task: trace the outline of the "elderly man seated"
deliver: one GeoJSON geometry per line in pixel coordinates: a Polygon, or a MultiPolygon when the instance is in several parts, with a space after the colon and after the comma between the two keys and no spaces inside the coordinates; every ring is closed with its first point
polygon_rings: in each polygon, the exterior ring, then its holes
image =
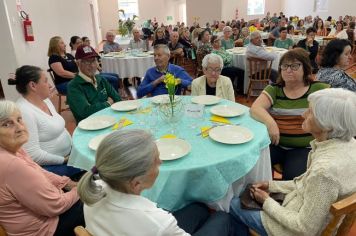
{"type": "Polygon", "coordinates": [[[147,47],[148,45],[146,41],[147,40],[142,40],[141,37],[140,30],[138,28],[134,28],[132,31],[133,37],[134,38],[130,40],[129,44],[129,48],[134,49],[141,49],[145,51],[149,50],[148,49],[147,47]]]}
{"type": "Polygon", "coordinates": [[[110,31],[106,33],[106,40],[107,40],[103,47],[103,50],[105,54],[111,52],[118,52],[122,50],[118,43],[114,42],[115,36],[113,32],[110,31]]]}
{"type": "Polygon", "coordinates": [[[170,34],[170,41],[168,45],[170,51],[170,55],[171,59],[170,62],[173,63],[173,59],[175,58],[182,57],[184,56],[183,45],[177,41],[179,41],[179,36],[178,32],[174,31],[170,34]]]}
{"type": "Polygon", "coordinates": [[[211,95],[219,97],[230,100],[235,102],[235,98],[233,86],[231,81],[228,77],[220,75],[224,65],[222,57],[214,53],[206,55],[203,59],[202,64],[204,75],[200,77],[195,79],[192,83],[192,96],[205,95],[211,95]]]}
{"type": "Polygon", "coordinates": [[[165,86],[164,81],[166,73],[170,73],[181,80],[181,86],[178,87],[176,94],[181,94],[181,87],[188,87],[191,83],[192,79],[189,75],[184,69],[179,66],[174,65],[169,63],[170,51],[167,45],[157,44],[154,49],[154,59],[156,66],[148,69],[141,84],[140,85],[137,90],[137,96],[142,97],[150,93],[153,97],[154,96],[162,94],[167,94],[167,90],[165,86]]]}
{"type": "MultiPolygon", "coordinates": [[[[265,60],[269,60],[270,61],[276,59],[277,55],[276,54],[272,52],[268,52],[263,46],[262,48],[262,38],[259,32],[257,31],[251,33],[250,38],[250,42],[246,50],[246,53],[247,57],[251,57],[258,58],[265,60]]],[[[271,70],[270,81],[275,82],[278,76],[278,75],[277,71],[273,70],[271,70]]]]}
{"type": "Polygon", "coordinates": [[[77,122],[79,122],[94,113],[109,106],[113,103],[121,100],[118,94],[107,80],[101,78],[100,74],[96,74],[98,63],[97,59],[99,56],[92,47],[83,45],[76,50],[76,58],[79,70],[79,72],[74,79],[69,82],[68,87],[67,101],[72,112],[77,122]],[[112,98],[111,102],[108,98],[112,98]]]}

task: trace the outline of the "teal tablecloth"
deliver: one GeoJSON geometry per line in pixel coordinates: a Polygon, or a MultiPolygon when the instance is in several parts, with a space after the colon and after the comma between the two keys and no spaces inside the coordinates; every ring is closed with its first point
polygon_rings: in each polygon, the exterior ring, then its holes
{"type": "MultiPolygon", "coordinates": [[[[251,118],[248,112],[249,108],[240,104],[225,100],[219,104],[228,104],[240,107],[246,110],[244,115],[229,119],[233,123],[241,123],[241,125],[250,129],[254,134],[253,140],[245,144],[231,145],[219,143],[209,138],[203,138],[197,135],[199,128],[191,129],[188,118],[183,117],[179,125],[179,137],[185,139],[191,144],[192,148],[191,152],[185,157],[172,161],[164,161],[161,166],[159,175],[153,187],[143,192],[144,196],[157,203],[159,207],[169,210],[177,210],[192,202],[198,201],[203,202],[212,202],[217,201],[223,198],[227,192],[230,185],[237,180],[245,175],[253,168],[260,157],[261,150],[267,147],[270,142],[267,130],[265,126],[251,118]]],[[[90,170],[95,162],[95,152],[89,149],[88,144],[91,139],[100,134],[111,132],[111,127],[106,129],[95,131],[87,131],[76,128],[73,135],[73,147],[68,164],[83,169],[90,170]]],[[[140,125],[137,119],[138,114],[129,114],[126,112],[118,112],[108,108],[93,114],[93,116],[102,115],[110,115],[116,117],[118,121],[123,116],[135,123],[123,129],[147,128],[147,124],[140,125]]],[[[154,136],[158,138],[165,134],[169,133],[170,127],[161,121],[160,122],[154,136]]],[[[210,110],[211,106],[206,106],[205,119],[201,122],[200,126],[207,126],[212,124],[209,120],[211,115],[210,110]]],[[[149,99],[141,99],[142,106],[150,106],[152,105],[149,99]]],[[[191,96],[185,96],[183,100],[186,103],[190,103],[191,96]]],[[[149,117],[149,114],[143,115],[149,117]]]]}

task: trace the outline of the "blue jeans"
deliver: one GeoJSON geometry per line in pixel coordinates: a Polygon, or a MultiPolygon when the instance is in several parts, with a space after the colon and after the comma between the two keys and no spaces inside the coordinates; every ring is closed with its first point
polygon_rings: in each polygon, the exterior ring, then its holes
{"type": "Polygon", "coordinates": [[[233,219],[230,215],[224,212],[218,212],[210,214],[208,207],[201,203],[193,203],[171,214],[176,218],[178,226],[188,233],[194,236],[230,236],[234,235],[234,227],[232,224],[233,219]]]}
{"type": "Polygon", "coordinates": [[[241,209],[240,198],[238,197],[234,197],[231,202],[230,207],[230,214],[234,217],[235,221],[235,224],[236,236],[245,236],[243,235],[249,236],[249,228],[253,229],[255,231],[261,236],[267,236],[267,233],[262,223],[261,217],[260,215],[260,211],[253,210],[249,210],[241,209]]]}
{"type": "Polygon", "coordinates": [[[101,72],[100,75],[110,83],[115,90],[116,91],[118,91],[119,83],[119,79],[120,79],[118,75],[119,74],[111,73],[105,73],[101,72]]]}
{"type": "Polygon", "coordinates": [[[58,165],[46,165],[40,166],[44,169],[50,172],[57,174],[57,175],[70,177],[81,172],[82,172],[82,170],[71,166],[67,166],[66,164],[62,164],[58,165]]]}
{"type": "Polygon", "coordinates": [[[59,93],[65,95],[67,94],[67,86],[68,82],[63,82],[65,83],[56,84],[55,86],[58,92],[59,93]]]}

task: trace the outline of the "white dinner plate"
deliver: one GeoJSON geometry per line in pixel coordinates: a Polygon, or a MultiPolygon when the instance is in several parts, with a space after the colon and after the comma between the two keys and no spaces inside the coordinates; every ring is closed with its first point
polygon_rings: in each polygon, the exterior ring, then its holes
{"type": "Polygon", "coordinates": [[[212,128],[209,132],[209,137],[218,142],[224,143],[227,144],[240,144],[245,143],[253,139],[253,133],[248,129],[244,127],[232,125],[225,125],[223,126],[219,126],[212,128]]]}
{"type": "Polygon", "coordinates": [[[113,110],[120,111],[131,111],[136,109],[140,107],[140,102],[136,100],[128,100],[126,101],[120,101],[111,105],[111,107],[113,110]]]}
{"type": "Polygon", "coordinates": [[[95,137],[90,140],[88,145],[90,149],[94,150],[95,151],[96,151],[103,139],[109,135],[111,133],[105,133],[107,134],[102,134],[95,137]]]}
{"type": "Polygon", "coordinates": [[[176,138],[164,138],[156,140],[157,147],[160,153],[160,159],[163,160],[174,160],[182,157],[188,154],[191,150],[191,145],[186,141],[182,139],[176,138]]]}
{"type": "Polygon", "coordinates": [[[221,98],[215,96],[209,95],[199,95],[201,96],[196,96],[191,99],[192,102],[194,103],[206,105],[211,105],[219,103],[221,100],[221,98]]]}
{"type": "Polygon", "coordinates": [[[223,105],[218,105],[213,107],[212,107],[210,111],[212,114],[217,115],[223,117],[234,117],[242,115],[245,111],[244,110],[240,108],[235,106],[223,105]]]}
{"type": "MultiPolygon", "coordinates": [[[[170,102],[169,97],[169,95],[165,94],[161,95],[158,95],[151,98],[151,101],[156,104],[166,104],[170,102]]],[[[179,101],[181,99],[180,96],[176,95],[174,96],[176,97],[174,97],[176,101],[179,101]]]]}
{"type": "Polygon", "coordinates": [[[106,128],[115,124],[116,120],[114,117],[105,115],[103,115],[99,116],[89,117],[79,122],[78,127],[85,130],[97,130],[106,128]]]}

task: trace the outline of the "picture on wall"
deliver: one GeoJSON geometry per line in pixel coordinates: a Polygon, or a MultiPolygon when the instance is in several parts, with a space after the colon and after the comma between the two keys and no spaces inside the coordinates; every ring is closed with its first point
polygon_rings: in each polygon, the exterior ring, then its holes
{"type": "Polygon", "coordinates": [[[317,12],[324,12],[328,11],[329,0],[315,0],[314,5],[314,11],[317,12]]]}

